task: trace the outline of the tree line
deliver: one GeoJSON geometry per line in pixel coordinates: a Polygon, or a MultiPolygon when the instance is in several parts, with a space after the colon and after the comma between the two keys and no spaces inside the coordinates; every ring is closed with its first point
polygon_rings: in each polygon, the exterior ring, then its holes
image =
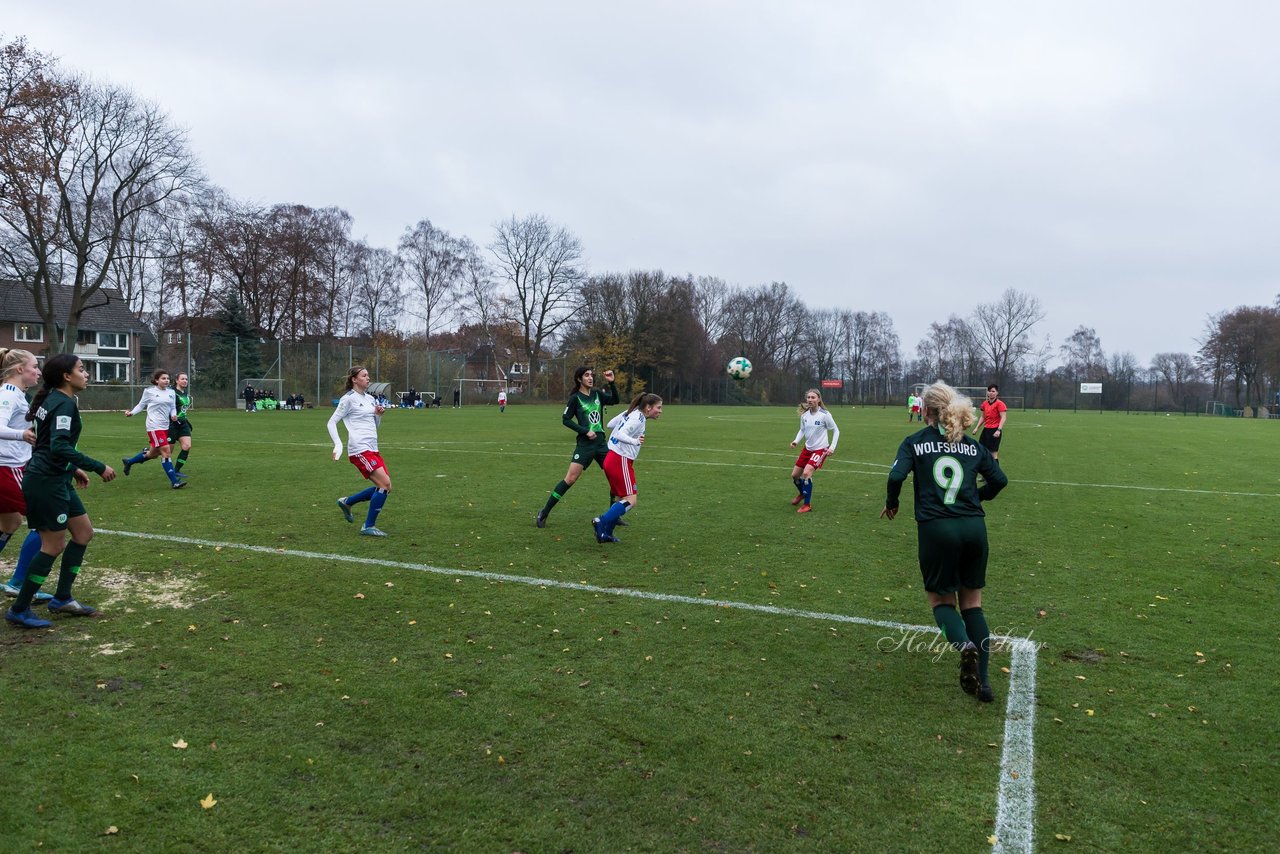
{"type": "Polygon", "coordinates": [[[31,292],[51,353],[73,347],[83,311],[102,299],[101,288],[117,289],[152,330],[217,318],[280,341],[360,340],[426,348],[473,348],[487,343],[511,350],[535,385],[544,359],[569,355],[622,368],[631,389],[648,386],[694,398],[709,381],[721,381],[726,359],[745,353],[757,369],[742,395],[768,396],[767,389],[839,378],[852,400],[888,400],[904,394],[909,384],[941,377],[960,386],[1050,380],[1103,382],[1113,396],[1136,385],[1177,404],[1213,398],[1244,404],[1274,403],[1280,375],[1280,305],[1240,307],[1208,319],[1196,353],[1160,353],[1145,367],[1129,352],[1105,353],[1095,331],[1083,325],[1061,343],[1035,339],[1045,311],[1036,297],[1012,288],[964,316],[933,322],[908,357],[892,319],[882,311],[808,307],[784,281],[743,287],[709,275],[671,275],[658,270],[590,273],[585,248],[572,230],[539,214],[502,218],[481,243],[422,219],[406,227],[394,247],[376,246],[352,236],[353,218],[340,208],[236,200],[205,177],[185,135],[162,111],[123,87],[71,72],[21,39],[0,40],[0,276],[18,281],[31,292]],[[59,317],[53,295],[56,288],[71,288],[70,310],[59,317]]]}

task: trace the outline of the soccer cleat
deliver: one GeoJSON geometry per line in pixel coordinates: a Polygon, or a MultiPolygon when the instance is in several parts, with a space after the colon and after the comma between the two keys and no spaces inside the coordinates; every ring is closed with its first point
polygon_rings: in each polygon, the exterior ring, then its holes
{"type": "Polygon", "coordinates": [[[128,458],[122,458],[123,472],[124,476],[129,476],[132,464],[128,458]]]}
{"type": "Polygon", "coordinates": [[[623,518],[619,518],[614,524],[617,526],[629,527],[629,523],[623,518]]]}
{"type": "MultiPolygon", "coordinates": [[[[19,587],[9,583],[5,583],[2,588],[5,595],[12,597],[17,597],[20,591],[19,587]]],[[[33,602],[46,602],[53,598],[52,594],[38,590],[33,597],[33,602]]]]}
{"type": "Polygon", "coordinates": [[[387,537],[387,534],[374,526],[367,526],[360,529],[360,534],[365,536],[380,537],[387,537]]]}
{"type": "Polygon", "coordinates": [[[54,598],[49,601],[46,606],[51,612],[66,614],[76,616],[92,616],[97,613],[96,609],[90,606],[83,605],[74,599],[60,600],[54,598]]]}
{"type": "Polygon", "coordinates": [[[804,504],[798,508],[797,513],[802,514],[809,513],[812,509],[810,504],[804,504]]]}
{"type": "Polygon", "coordinates": [[[961,663],[960,672],[960,684],[963,691],[969,694],[975,694],[979,691],[980,681],[978,672],[980,655],[977,646],[971,642],[967,642],[960,650],[961,663]]]}
{"type": "Polygon", "coordinates": [[[803,496],[799,494],[792,499],[791,504],[793,506],[800,504],[803,500],[803,496]]]}
{"type": "Polygon", "coordinates": [[[354,517],[348,505],[340,497],[336,502],[347,523],[354,523],[354,517]]]}
{"type": "Polygon", "coordinates": [[[535,519],[535,526],[540,529],[545,527],[548,515],[546,509],[544,508],[537,513],[535,519]]]}
{"type": "Polygon", "coordinates": [[[977,692],[977,698],[982,702],[993,702],[994,696],[990,683],[984,682],[979,685],[977,692]]]}
{"type": "Polygon", "coordinates": [[[173,482],[171,486],[172,489],[179,489],[184,488],[188,483],[184,480],[178,480],[173,482]]]}
{"type": "Polygon", "coordinates": [[[189,476],[176,469],[175,470],[174,474],[176,478],[185,479],[189,476]]]}
{"type": "Polygon", "coordinates": [[[5,612],[5,619],[9,622],[22,627],[31,629],[44,628],[52,627],[52,622],[38,617],[28,608],[18,612],[11,608],[5,612]]]}

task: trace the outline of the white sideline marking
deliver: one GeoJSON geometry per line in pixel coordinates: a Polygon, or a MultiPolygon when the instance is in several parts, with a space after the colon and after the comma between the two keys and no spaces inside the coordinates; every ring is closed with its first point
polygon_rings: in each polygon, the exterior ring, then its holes
{"type": "MultiPolygon", "coordinates": [[[[995,827],[996,852],[1033,851],[1034,787],[1034,700],[1037,645],[1026,639],[992,635],[992,639],[1011,642],[1012,653],[995,827]]],[[[151,533],[96,529],[95,533],[141,539],[235,549],[271,555],[382,566],[426,572],[445,576],[464,577],[655,601],[724,608],[780,616],[863,625],[909,632],[938,633],[937,627],[870,619],[855,616],[725,600],[660,593],[474,570],[449,569],[427,565],[373,558],[213,541],[151,533]]]]}

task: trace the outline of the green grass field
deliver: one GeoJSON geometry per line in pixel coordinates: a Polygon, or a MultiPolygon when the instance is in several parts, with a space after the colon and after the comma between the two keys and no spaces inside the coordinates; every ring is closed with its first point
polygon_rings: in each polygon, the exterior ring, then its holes
{"type": "MultiPolygon", "coordinates": [[[[1020,665],[1004,649],[992,663],[997,702],[983,706],[958,690],[956,657],[894,625],[932,625],[917,573],[909,489],[897,521],[879,520],[887,466],[908,426],[901,410],[836,409],[841,448],[815,479],[814,513],[798,517],[790,503],[794,410],[668,406],[637,462],[641,501],[616,545],[597,546],[588,525],[609,500],[603,474],[590,468],[539,531],[531,519],[566,468],[572,440],[555,406],[388,412],[380,434],[394,489],[379,523],[389,539],[360,538],[333,502],[363,485],[352,465],[330,461],[324,413],[196,412],[189,488],[174,493],[154,461],[83,495],[97,529],[76,594],[104,611],[98,619],[56,618],[53,630],[31,632],[0,624],[0,712],[6,748],[0,814],[5,850],[394,850],[435,846],[478,851],[758,850],[973,851],[1000,848],[1119,850],[1271,850],[1279,821],[1275,676],[1280,424],[1232,419],[1012,412],[1001,458],[1012,484],[987,510],[992,557],[983,605],[993,628],[1029,641],[1020,665]],[[1034,678],[1033,720],[1005,704],[1034,678]]],[[[143,446],[139,422],[88,413],[81,450],[112,463],[143,446]]]]}

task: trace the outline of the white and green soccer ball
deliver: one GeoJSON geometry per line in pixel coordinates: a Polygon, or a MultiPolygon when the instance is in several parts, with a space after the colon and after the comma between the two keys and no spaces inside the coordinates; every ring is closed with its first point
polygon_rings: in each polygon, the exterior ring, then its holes
{"type": "Polygon", "coordinates": [[[727,366],[727,373],[736,380],[744,380],[749,377],[752,371],[752,364],[749,359],[743,356],[739,356],[730,360],[727,366]]]}

